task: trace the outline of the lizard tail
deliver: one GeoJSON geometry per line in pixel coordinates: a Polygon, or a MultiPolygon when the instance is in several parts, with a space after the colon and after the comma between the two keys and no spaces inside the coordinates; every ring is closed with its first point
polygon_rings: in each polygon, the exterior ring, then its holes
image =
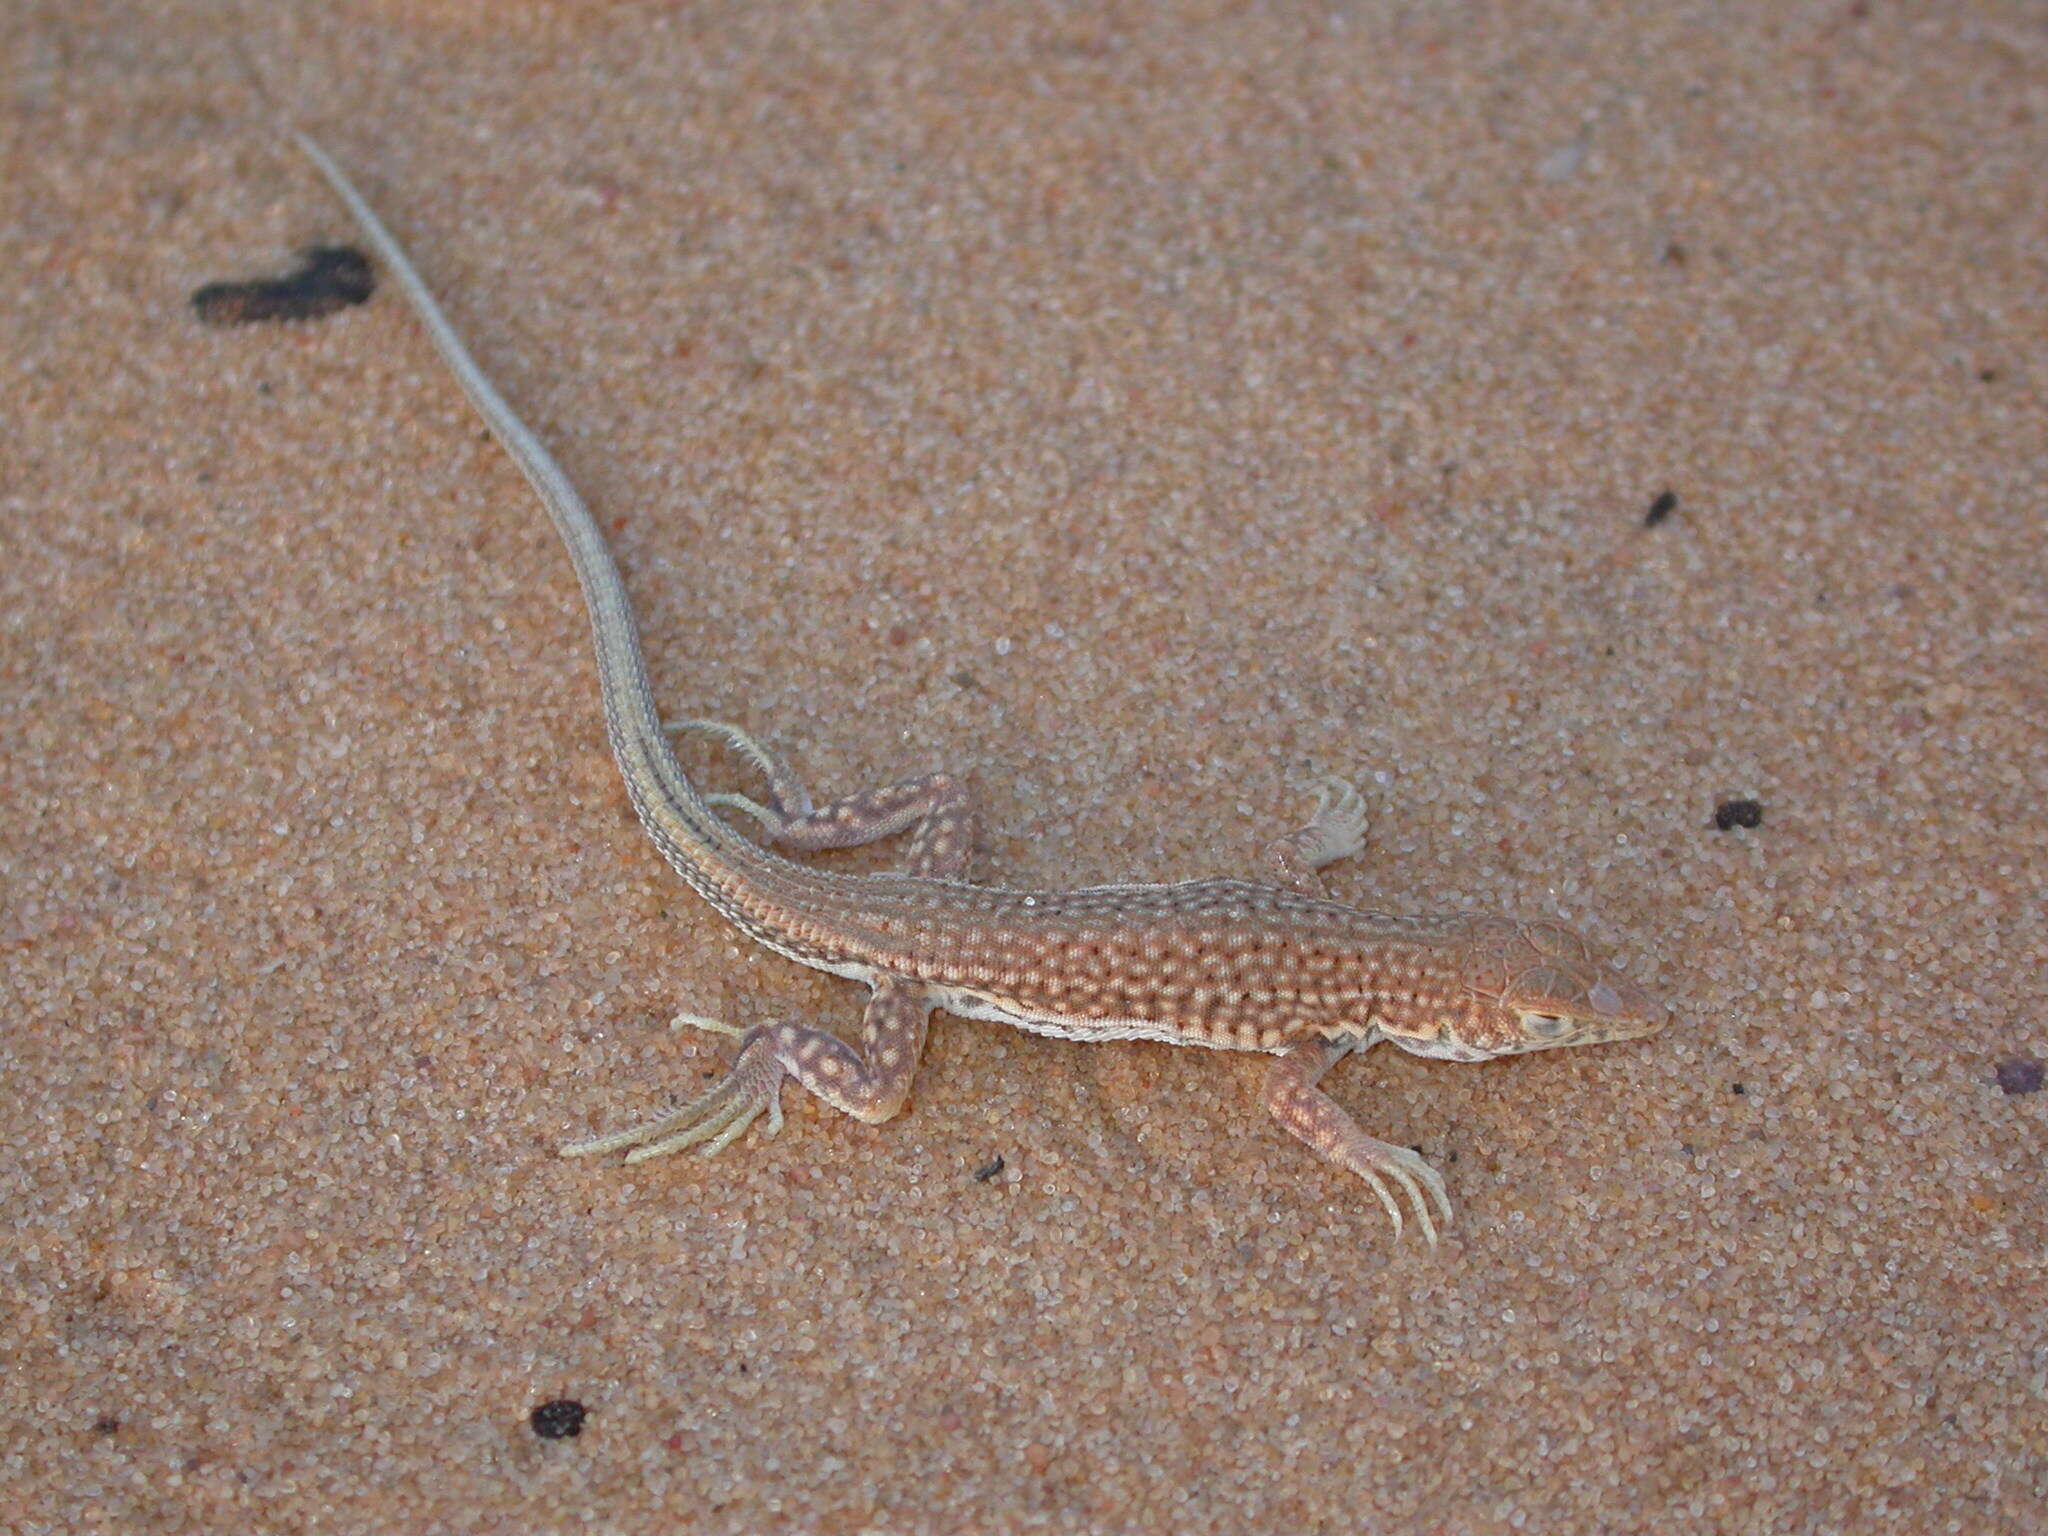
{"type": "Polygon", "coordinates": [[[619,572],[586,505],[551,454],[481,371],[403,249],[336,162],[304,132],[293,130],[298,143],[348,209],[409,302],[440,355],[489,428],[533,486],[566,545],[590,614],[604,712],[610,742],[636,813],[664,855],[699,892],[727,911],[733,898],[773,870],[789,870],[787,863],[743,837],[716,814],[685,774],[668,747],[654,701],[636,625],[619,572]]]}

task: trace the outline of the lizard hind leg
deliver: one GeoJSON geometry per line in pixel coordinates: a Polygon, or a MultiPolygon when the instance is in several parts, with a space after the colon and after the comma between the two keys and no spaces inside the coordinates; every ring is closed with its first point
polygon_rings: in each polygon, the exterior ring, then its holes
{"type": "Polygon", "coordinates": [[[779,846],[807,853],[865,845],[909,829],[913,831],[905,865],[910,874],[939,878],[960,878],[968,875],[978,832],[978,818],[965,783],[954,775],[939,771],[836,800],[810,813],[771,829],[771,840],[779,846]]]}
{"type": "Polygon", "coordinates": [[[857,1051],[828,1032],[787,1023],[766,1026],[778,1059],[789,1074],[823,1102],[869,1125],[891,1119],[907,1101],[925,1040],[933,1004],[926,991],[910,982],[886,977],[877,980],[863,1018],[861,1050],[857,1051]]]}
{"type": "Polygon", "coordinates": [[[950,773],[929,774],[840,798],[817,809],[793,771],[770,749],[739,728],[710,720],[690,719],[665,726],[671,732],[694,731],[715,735],[761,770],[770,784],[770,803],[765,806],[739,794],[719,793],[705,796],[708,803],[740,810],[761,824],[772,844],[794,852],[809,853],[863,846],[914,828],[907,864],[908,873],[939,878],[964,877],[969,871],[979,823],[966,783],[950,773]]]}
{"type": "Polygon", "coordinates": [[[788,1075],[821,1100],[865,1123],[880,1123],[898,1112],[908,1097],[926,1034],[932,1003],[922,988],[892,977],[878,978],[864,1018],[862,1048],[859,1053],[825,1031],[785,1022],[760,1025],[743,1032],[730,1025],[689,1014],[678,1015],[674,1025],[742,1036],[743,1047],[724,1077],[706,1093],[673,1111],[626,1130],[559,1148],[565,1158],[626,1151],[626,1162],[637,1162],[703,1143],[706,1156],[718,1153],[737,1139],[765,1111],[771,1136],[781,1127],[780,1087],[788,1075]]]}

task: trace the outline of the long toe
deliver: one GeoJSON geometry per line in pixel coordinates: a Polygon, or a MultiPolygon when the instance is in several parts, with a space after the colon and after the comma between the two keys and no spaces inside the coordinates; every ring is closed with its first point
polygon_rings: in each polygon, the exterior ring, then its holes
{"type": "Polygon", "coordinates": [[[580,1157],[627,1150],[627,1162],[640,1162],[701,1143],[711,1143],[706,1152],[715,1153],[734,1142],[763,1111],[770,1112],[770,1132],[780,1127],[779,1093],[784,1071],[769,1040],[760,1037],[748,1043],[718,1084],[683,1107],[633,1128],[560,1148],[562,1157],[580,1157]]]}

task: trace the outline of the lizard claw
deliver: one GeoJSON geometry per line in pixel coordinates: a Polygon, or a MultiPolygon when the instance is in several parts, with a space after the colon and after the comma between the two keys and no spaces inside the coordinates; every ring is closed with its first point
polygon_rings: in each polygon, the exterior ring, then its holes
{"type": "Polygon", "coordinates": [[[1431,1205],[1440,1212],[1446,1226],[1453,1215],[1441,1175],[1421,1157],[1407,1148],[1389,1145],[1360,1134],[1355,1142],[1341,1146],[1331,1154],[1332,1160],[1364,1179],[1387,1209],[1398,1237],[1405,1227],[1401,1204],[1386,1186],[1389,1179],[1408,1197],[1426,1242],[1433,1250],[1439,1242],[1439,1229],[1431,1205]]]}

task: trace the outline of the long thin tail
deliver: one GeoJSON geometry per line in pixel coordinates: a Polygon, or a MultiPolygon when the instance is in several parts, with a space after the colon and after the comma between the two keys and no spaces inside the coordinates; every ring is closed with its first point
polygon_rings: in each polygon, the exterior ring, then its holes
{"type": "Polygon", "coordinates": [[[639,817],[666,857],[692,885],[723,908],[737,885],[782,862],[746,840],[716,817],[678,766],[662,732],[631,608],[615,564],[586,506],[552,455],[517,415],[477,365],[399,243],[331,157],[303,131],[295,139],[346,206],[394,278],[460,386],[535,489],[568,548],[589,611],[610,744],[639,817]]]}

